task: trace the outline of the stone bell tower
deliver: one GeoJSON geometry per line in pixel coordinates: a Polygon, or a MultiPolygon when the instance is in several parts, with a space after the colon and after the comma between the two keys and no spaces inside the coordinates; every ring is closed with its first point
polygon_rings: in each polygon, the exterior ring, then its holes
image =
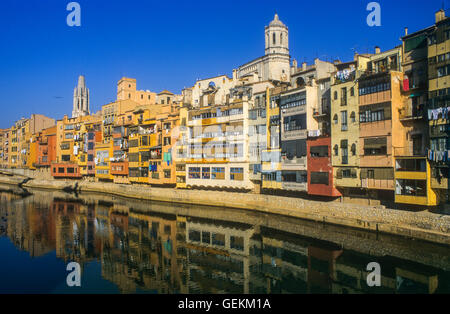
{"type": "Polygon", "coordinates": [[[83,75],[80,75],[78,79],[78,85],[74,90],[73,101],[73,105],[72,118],[83,116],[86,116],[90,114],[89,107],[89,89],[86,87],[85,78],[83,75]]]}

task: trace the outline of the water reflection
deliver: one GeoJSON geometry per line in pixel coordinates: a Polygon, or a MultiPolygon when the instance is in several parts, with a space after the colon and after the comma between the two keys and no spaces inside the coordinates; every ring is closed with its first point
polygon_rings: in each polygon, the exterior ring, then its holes
{"type": "MultiPolygon", "coordinates": [[[[450,293],[450,257],[448,247],[397,238],[375,236],[345,229],[322,229],[321,236],[334,232],[329,241],[312,237],[308,230],[321,230],[318,226],[311,223],[291,220],[284,225],[283,218],[266,215],[262,217],[219,209],[203,208],[166,204],[149,203],[92,195],[81,195],[76,198],[60,192],[33,191],[33,195],[23,198],[6,191],[0,194],[0,237],[7,237],[18,250],[26,251],[36,262],[41,257],[54,253],[56,258],[67,263],[73,261],[79,262],[83,270],[84,282],[96,282],[100,278],[115,285],[121,293],[147,292],[158,293],[401,293],[450,293]],[[366,265],[371,262],[378,262],[382,267],[382,287],[368,287],[366,265]],[[370,243],[373,255],[354,250],[361,242],[364,248],[370,243]],[[85,267],[94,261],[100,265],[96,271],[85,271],[85,267]],[[340,244],[333,241],[340,233],[346,240],[340,244]],[[398,254],[394,256],[382,252],[390,248],[398,254]],[[300,232],[286,232],[290,227],[300,232]],[[407,259],[412,254],[419,254],[413,259],[407,259]]],[[[47,272],[57,272],[61,282],[65,280],[64,264],[60,270],[48,269],[47,272]]],[[[0,292],[8,292],[11,282],[1,280],[0,292]]],[[[1,257],[5,260],[15,258],[12,254],[3,252],[1,257]]],[[[102,284],[93,292],[103,292],[102,284]]]]}

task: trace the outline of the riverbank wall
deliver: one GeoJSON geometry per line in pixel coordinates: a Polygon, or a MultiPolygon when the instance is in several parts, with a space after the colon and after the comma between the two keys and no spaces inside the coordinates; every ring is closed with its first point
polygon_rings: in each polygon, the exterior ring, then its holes
{"type": "Polygon", "coordinates": [[[63,180],[30,179],[25,176],[10,176],[0,175],[0,183],[22,186],[24,188],[32,188],[58,190],[83,193],[87,192],[114,195],[136,199],[195,205],[202,205],[227,208],[233,208],[298,218],[306,220],[355,228],[365,230],[404,236],[442,244],[450,245],[450,216],[436,214],[425,211],[416,212],[388,209],[382,206],[369,206],[331,202],[323,202],[278,196],[228,192],[192,190],[180,190],[176,189],[151,187],[144,185],[123,185],[111,183],[63,180]]]}

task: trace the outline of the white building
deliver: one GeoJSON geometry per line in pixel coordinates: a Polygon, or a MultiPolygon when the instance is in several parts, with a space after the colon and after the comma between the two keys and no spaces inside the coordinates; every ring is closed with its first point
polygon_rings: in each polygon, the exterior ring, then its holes
{"type": "Polygon", "coordinates": [[[265,55],[247,63],[239,67],[236,72],[237,76],[236,78],[241,78],[245,76],[256,74],[261,82],[270,80],[277,81],[289,82],[290,78],[290,65],[289,42],[289,37],[288,27],[281,22],[277,14],[275,14],[274,20],[269,25],[265,27],[265,55]]]}

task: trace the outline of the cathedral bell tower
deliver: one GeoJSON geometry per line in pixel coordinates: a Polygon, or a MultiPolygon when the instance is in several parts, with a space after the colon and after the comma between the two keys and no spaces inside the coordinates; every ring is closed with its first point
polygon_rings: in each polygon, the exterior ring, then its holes
{"type": "Polygon", "coordinates": [[[86,116],[90,114],[89,107],[89,90],[86,86],[85,81],[85,77],[81,75],[80,75],[78,79],[78,85],[74,90],[73,101],[73,105],[72,118],[83,116],[86,116]]]}
{"type": "Polygon", "coordinates": [[[289,55],[289,36],[288,27],[281,22],[277,14],[275,14],[273,21],[270,22],[269,26],[265,26],[265,55],[276,54],[280,54],[289,55]]]}

